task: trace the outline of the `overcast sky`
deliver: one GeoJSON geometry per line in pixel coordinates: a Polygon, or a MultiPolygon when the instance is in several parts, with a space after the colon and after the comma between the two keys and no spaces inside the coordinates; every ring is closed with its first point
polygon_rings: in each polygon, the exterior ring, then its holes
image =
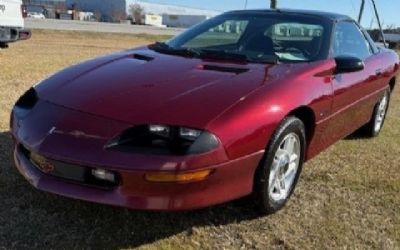
{"type": "MultiPolygon", "coordinates": [[[[311,9],[327,11],[345,14],[349,15],[355,18],[358,16],[358,11],[361,1],[362,0],[278,0],[278,7],[282,8],[311,9]]],[[[158,3],[170,4],[208,9],[224,11],[238,9],[243,9],[245,5],[246,0],[145,0],[143,1],[158,3]]],[[[393,25],[400,27],[400,0],[376,0],[376,1],[381,18],[383,20],[384,26],[393,25]]],[[[364,27],[369,28],[372,23],[373,27],[377,27],[377,21],[372,19],[373,15],[372,6],[369,0],[367,0],[365,17],[362,23],[364,27]]],[[[269,0],[248,0],[247,8],[264,8],[269,7],[269,0]]]]}

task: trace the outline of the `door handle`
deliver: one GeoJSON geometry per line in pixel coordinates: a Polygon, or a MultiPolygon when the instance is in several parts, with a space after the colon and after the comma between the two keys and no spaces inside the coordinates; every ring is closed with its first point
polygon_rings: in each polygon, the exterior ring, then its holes
{"type": "Polygon", "coordinates": [[[382,74],[382,69],[377,69],[375,73],[376,76],[381,76],[382,74]]]}

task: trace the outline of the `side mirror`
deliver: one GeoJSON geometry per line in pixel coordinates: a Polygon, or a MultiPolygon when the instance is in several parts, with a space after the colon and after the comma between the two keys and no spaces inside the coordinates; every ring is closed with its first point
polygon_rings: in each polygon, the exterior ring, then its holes
{"type": "Polygon", "coordinates": [[[362,71],[364,68],[364,64],[362,60],[356,57],[348,56],[340,56],[335,58],[336,64],[336,73],[339,74],[344,73],[348,73],[362,71]]]}

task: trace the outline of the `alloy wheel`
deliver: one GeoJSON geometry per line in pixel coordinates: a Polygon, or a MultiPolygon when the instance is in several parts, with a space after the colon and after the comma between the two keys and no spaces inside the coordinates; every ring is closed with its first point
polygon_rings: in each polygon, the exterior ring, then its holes
{"type": "Polygon", "coordinates": [[[283,139],[275,154],[273,162],[270,170],[268,188],[269,186],[269,196],[272,200],[277,202],[286,199],[290,193],[299,167],[300,162],[301,146],[300,139],[298,135],[294,133],[290,133],[283,139]]]}
{"type": "Polygon", "coordinates": [[[385,95],[380,102],[378,108],[378,112],[377,110],[376,116],[374,128],[375,132],[379,132],[381,129],[383,125],[384,120],[386,115],[388,103],[388,97],[386,93],[385,95]]]}

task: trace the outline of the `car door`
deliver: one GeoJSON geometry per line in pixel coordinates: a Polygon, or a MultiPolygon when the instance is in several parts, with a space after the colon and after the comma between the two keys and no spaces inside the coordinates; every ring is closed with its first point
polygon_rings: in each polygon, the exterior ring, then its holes
{"type": "Polygon", "coordinates": [[[381,74],[379,70],[379,57],[376,56],[376,52],[367,39],[364,34],[356,23],[352,21],[339,21],[335,27],[333,41],[331,51],[333,57],[348,56],[356,57],[363,60],[365,66],[364,70],[356,72],[337,74],[333,76],[332,85],[334,93],[332,108],[333,117],[331,127],[333,133],[334,139],[340,139],[350,134],[368,122],[372,114],[373,108],[376,103],[377,98],[376,91],[382,81],[381,74]]]}

